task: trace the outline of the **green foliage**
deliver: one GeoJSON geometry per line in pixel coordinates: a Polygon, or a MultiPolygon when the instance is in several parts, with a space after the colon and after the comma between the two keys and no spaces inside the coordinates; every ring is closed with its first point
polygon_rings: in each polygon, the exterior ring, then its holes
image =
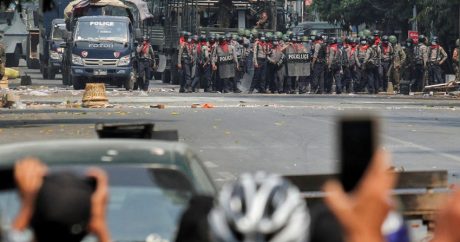
{"type": "Polygon", "coordinates": [[[403,30],[409,30],[413,21],[412,10],[415,3],[419,12],[416,18],[418,23],[419,31],[428,35],[433,34],[441,36],[458,35],[459,31],[459,10],[460,0],[323,0],[319,1],[315,1],[315,7],[323,19],[335,23],[340,23],[344,26],[366,24],[386,31],[403,30]]]}

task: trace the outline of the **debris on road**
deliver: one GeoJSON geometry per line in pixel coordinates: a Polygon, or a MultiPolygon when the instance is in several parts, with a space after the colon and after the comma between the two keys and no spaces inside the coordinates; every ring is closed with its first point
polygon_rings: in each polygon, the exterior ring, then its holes
{"type": "Polygon", "coordinates": [[[12,79],[19,78],[20,75],[18,70],[16,70],[12,68],[5,68],[5,75],[8,79],[12,79]]]}
{"type": "Polygon", "coordinates": [[[214,105],[210,103],[207,103],[203,104],[202,108],[209,109],[215,108],[214,107],[214,105]]]}
{"type": "Polygon", "coordinates": [[[424,91],[425,92],[435,91],[442,92],[450,92],[457,91],[459,90],[460,82],[452,81],[446,83],[433,85],[425,86],[424,91]]]}
{"type": "Polygon", "coordinates": [[[7,92],[1,99],[1,102],[0,107],[9,108],[15,108],[18,104],[20,101],[20,100],[19,96],[15,94],[16,93],[9,91],[11,92],[7,92]]]}
{"type": "Polygon", "coordinates": [[[85,89],[85,91],[83,95],[82,103],[82,107],[87,108],[105,108],[108,104],[108,99],[106,95],[105,83],[87,83],[85,89]]]}
{"type": "Polygon", "coordinates": [[[21,77],[21,80],[20,85],[23,86],[28,86],[32,85],[32,82],[31,77],[26,74],[25,75],[21,77]]]}
{"type": "Polygon", "coordinates": [[[165,109],[165,105],[163,104],[160,104],[156,105],[151,105],[150,108],[165,109]]]}
{"type": "Polygon", "coordinates": [[[5,75],[0,81],[0,89],[8,89],[9,87],[9,82],[7,78],[6,77],[5,75]]]}
{"type": "Polygon", "coordinates": [[[28,93],[28,94],[32,96],[49,96],[50,94],[44,91],[41,91],[35,90],[28,93]]]}

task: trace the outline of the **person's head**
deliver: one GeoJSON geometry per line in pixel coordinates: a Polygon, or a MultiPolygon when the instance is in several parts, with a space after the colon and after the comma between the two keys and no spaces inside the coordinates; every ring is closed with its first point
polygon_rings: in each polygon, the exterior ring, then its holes
{"type": "Polygon", "coordinates": [[[310,222],[310,217],[305,202],[302,198],[298,189],[280,176],[260,172],[255,174],[243,174],[235,183],[225,185],[220,193],[217,203],[212,210],[208,218],[212,241],[216,242],[239,241],[248,241],[252,238],[258,238],[257,241],[266,242],[280,241],[299,242],[303,242],[308,237],[308,233],[310,222]]]}
{"type": "Polygon", "coordinates": [[[223,35],[219,35],[218,38],[219,44],[221,44],[225,43],[225,36],[223,35]]]}
{"type": "Polygon", "coordinates": [[[381,40],[382,40],[382,44],[385,46],[387,46],[389,43],[389,36],[385,35],[384,35],[381,40]]]}
{"type": "Polygon", "coordinates": [[[397,37],[395,35],[391,35],[389,38],[389,40],[392,45],[396,45],[398,41],[397,37]]]}
{"type": "Polygon", "coordinates": [[[360,43],[360,39],[358,38],[353,38],[350,43],[351,46],[354,47],[355,47],[360,43]]]}
{"type": "Polygon", "coordinates": [[[368,43],[367,38],[365,37],[361,37],[360,40],[360,45],[363,46],[367,45],[368,43]]]}
{"type": "Polygon", "coordinates": [[[412,38],[408,38],[406,41],[406,47],[412,47],[414,44],[414,40],[412,38]]]}
{"type": "Polygon", "coordinates": [[[430,41],[432,46],[435,46],[439,44],[439,40],[437,36],[433,36],[431,39],[431,41],[430,41]]]}
{"type": "Polygon", "coordinates": [[[144,44],[149,43],[150,39],[146,36],[143,36],[143,42],[144,44]]]}
{"type": "Polygon", "coordinates": [[[338,43],[337,38],[336,37],[332,37],[328,39],[328,44],[330,45],[334,45],[338,43]]]}
{"type": "Polygon", "coordinates": [[[419,35],[418,39],[418,43],[423,44],[425,44],[426,40],[426,37],[423,35],[419,35]]]}
{"type": "Polygon", "coordinates": [[[35,238],[37,242],[57,242],[61,241],[74,242],[80,242],[88,233],[88,227],[91,216],[91,197],[95,188],[88,182],[82,178],[72,173],[63,172],[46,175],[43,184],[38,193],[35,203],[35,208],[31,223],[31,227],[34,232],[35,238]]]}

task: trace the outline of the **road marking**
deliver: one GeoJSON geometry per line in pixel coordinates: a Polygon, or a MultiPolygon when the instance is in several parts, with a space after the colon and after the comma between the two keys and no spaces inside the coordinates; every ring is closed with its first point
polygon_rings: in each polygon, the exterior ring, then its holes
{"type": "MultiPolygon", "coordinates": [[[[438,151],[435,149],[425,146],[393,137],[388,135],[382,135],[382,138],[383,137],[406,146],[418,149],[422,151],[426,151],[432,153],[430,154],[442,157],[458,162],[460,162],[460,157],[450,154],[443,152],[438,151]]],[[[319,118],[309,117],[305,117],[303,118],[309,119],[313,121],[329,124],[333,124],[335,123],[327,120],[323,120],[319,118]]]]}
{"type": "Polygon", "coordinates": [[[218,174],[220,178],[215,179],[215,181],[223,182],[236,180],[237,178],[236,176],[229,172],[217,172],[217,174],[218,174]]]}
{"type": "Polygon", "coordinates": [[[203,162],[206,167],[211,168],[217,168],[218,166],[218,165],[210,161],[205,161],[203,162]]]}
{"type": "Polygon", "coordinates": [[[454,161],[460,162],[460,157],[443,152],[441,152],[429,147],[417,144],[407,141],[402,140],[397,138],[386,135],[383,135],[384,138],[394,141],[406,146],[415,148],[420,150],[429,152],[433,154],[434,155],[440,156],[445,158],[450,159],[454,161]]]}

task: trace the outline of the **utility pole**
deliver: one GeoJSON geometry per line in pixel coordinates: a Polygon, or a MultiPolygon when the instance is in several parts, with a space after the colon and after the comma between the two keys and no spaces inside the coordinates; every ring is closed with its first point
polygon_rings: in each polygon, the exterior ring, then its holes
{"type": "Polygon", "coordinates": [[[417,14],[417,7],[415,3],[414,2],[413,11],[413,19],[412,28],[414,31],[418,31],[418,27],[417,14]]]}

